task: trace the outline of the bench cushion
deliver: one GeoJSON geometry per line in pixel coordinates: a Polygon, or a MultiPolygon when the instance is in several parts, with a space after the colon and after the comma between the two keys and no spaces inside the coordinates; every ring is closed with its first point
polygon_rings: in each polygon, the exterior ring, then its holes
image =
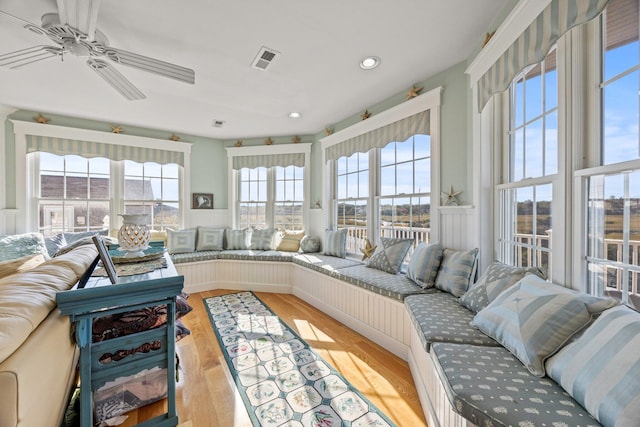
{"type": "Polygon", "coordinates": [[[433,343],[432,349],[435,365],[446,392],[456,412],[480,426],[522,426],[533,427],[552,426],[575,427],[593,427],[601,425],[596,420],[557,384],[547,377],[540,378],[533,375],[507,350],[501,347],[491,347],[446,343],[433,343]]]}
{"type": "Polygon", "coordinates": [[[360,265],[363,265],[360,261],[344,258],[340,258],[333,256],[316,253],[312,254],[299,254],[294,256],[292,260],[295,263],[331,276],[336,276],[339,269],[360,265]]]}
{"type": "Polygon", "coordinates": [[[407,296],[422,293],[426,291],[402,274],[395,275],[385,272],[370,268],[365,265],[354,266],[343,268],[338,271],[338,277],[342,280],[383,296],[389,297],[402,302],[407,296]]]}
{"type": "Polygon", "coordinates": [[[449,294],[432,288],[432,293],[407,297],[404,302],[411,320],[422,342],[424,349],[429,353],[431,344],[435,342],[460,343],[473,344],[487,346],[498,346],[497,342],[470,325],[475,314],[461,306],[456,298],[449,294]]]}
{"type": "Polygon", "coordinates": [[[171,254],[171,258],[174,264],[186,263],[218,259],[220,251],[198,251],[200,252],[179,253],[171,254]]]}

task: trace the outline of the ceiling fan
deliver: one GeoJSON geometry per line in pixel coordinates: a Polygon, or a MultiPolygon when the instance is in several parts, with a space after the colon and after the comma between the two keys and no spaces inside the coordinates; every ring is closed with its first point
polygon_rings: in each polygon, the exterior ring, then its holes
{"type": "Polygon", "coordinates": [[[195,84],[195,72],[191,69],[109,46],[108,38],[96,27],[100,0],[57,0],[58,13],[49,13],[42,16],[42,26],[37,25],[0,10],[0,14],[4,15],[22,24],[24,28],[47,37],[57,45],[40,45],[0,55],[0,66],[14,69],[36,62],[54,57],[64,58],[64,56],[70,54],[75,56],[87,58],[87,65],[128,100],[139,100],[147,97],[116,69],[111,62],[129,66],[191,84],[195,84]]]}

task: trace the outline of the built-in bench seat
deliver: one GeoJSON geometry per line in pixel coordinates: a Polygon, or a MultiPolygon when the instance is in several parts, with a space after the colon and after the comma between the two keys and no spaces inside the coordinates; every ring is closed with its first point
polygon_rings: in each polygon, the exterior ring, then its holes
{"type": "Polygon", "coordinates": [[[403,274],[392,274],[362,265],[341,268],[337,270],[337,277],[344,281],[372,292],[401,302],[407,297],[411,295],[424,293],[425,290],[410,280],[403,274]]]}
{"type": "Polygon", "coordinates": [[[435,365],[449,399],[458,413],[479,426],[552,426],[575,427],[593,427],[601,425],[560,386],[548,377],[537,377],[531,374],[518,359],[503,347],[490,347],[465,344],[433,343],[431,352],[435,365]]]}
{"type": "Polygon", "coordinates": [[[418,334],[424,350],[429,352],[432,343],[436,342],[472,344],[486,346],[500,346],[497,342],[483,333],[470,324],[475,314],[459,304],[458,299],[450,294],[436,289],[431,289],[429,295],[418,295],[408,296],[404,301],[405,306],[412,323],[418,334]]]}

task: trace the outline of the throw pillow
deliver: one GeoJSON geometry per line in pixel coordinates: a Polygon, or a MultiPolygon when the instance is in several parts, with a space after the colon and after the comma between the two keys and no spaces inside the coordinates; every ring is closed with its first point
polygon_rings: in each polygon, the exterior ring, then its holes
{"type": "Polygon", "coordinates": [[[544,271],[537,267],[516,267],[497,262],[493,262],[487,269],[477,282],[461,297],[459,301],[461,305],[476,313],[483,309],[491,302],[502,292],[515,284],[527,274],[534,274],[546,280],[546,275],[544,271]]]}
{"type": "Polygon", "coordinates": [[[340,229],[335,231],[326,230],[325,233],[323,245],[323,254],[336,257],[345,258],[346,256],[346,247],[347,229],[340,229]]]}
{"type": "Polygon", "coordinates": [[[409,239],[389,238],[381,237],[378,245],[374,253],[369,259],[367,263],[367,267],[373,268],[393,274],[397,274],[407,253],[413,242],[413,241],[409,239]]]}
{"type": "Polygon", "coordinates": [[[284,231],[286,232],[282,235],[282,239],[276,249],[278,251],[294,252],[298,252],[300,248],[300,242],[304,235],[304,231],[295,232],[291,231],[284,231]]]}
{"type": "Polygon", "coordinates": [[[254,250],[271,250],[274,248],[273,243],[273,239],[275,234],[275,230],[271,228],[267,228],[265,229],[253,229],[251,235],[251,244],[250,248],[254,250]]]}
{"type": "Polygon", "coordinates": [[[63,233],[59,233],[59,234],[45,238],[45,244],[48,253],[50,257],[54,257],[59,250],[63,247],[67,245],[67,243],[63,233]]]}
{"type": "Polygon", "coordinates": [[[593,316],[618,304],[615,300],[587,295],[547,282],[535,275],[527,275],[516,284],[506,290],[474,317],[472,324],[501,344],[517,357],[533,375],[541,377],[545,375],[544,361],[556,352],[573,336],[591,322],[593,316]]]}
{"type": "Polygon", "coordinates": [[[169,254],[185,253],[194,252],[196,244],[196,237],[197,229],[190,229],[188,230],[167,230],[167,250],[169,254]]]}
{"type": "Polygon", "coordinates": [[[603,312],[594,322],[578,339],[563,348],[546,362],[546,369],[549,376],[554,380],[595,418],[605,426],[640,426],[640,413],[636,403],[640,401],[640,369],[638,365],[638,356],[640,352],[640,314],[625,306],[619,306],[603,312]]]}
{"type": "Polygon", "coordinates": [[[435,282],[442,259],[443,255],[443,248],[441,244],[437,243],[432,244],[420,243],[415,249],[411,255],[407,268],[406,277],[424,289],[435,287],[435,282]]]}
{"type": "Polygon", "coordinates": [[[45,259],[49,259],[49,257],[43,235],[40,233],[25,233],[27,234],[11,235],[0,237],[0,261],[5,261],[20,258],[28,255],[41,254],[43,255],[45,259]]]}
{"type": "Polygon", "coordinates": [[[8,276],[12,274],[28,270],[33,268],[46,261],[42,254],[33,254],[11,260],[0,262],[0,278],[8,276]]]}
{"type": "Polygon", "coordinates": [[[456,251],[449,249],[444,249],[442,262],[435,283],[435,287],[458,297],[462,296],[466,291],[471,280],[475,273],[477,256],[477,249],[465,251],[456,251]]]}
{"type": "Polygon", "coordinates": [[[244,250],[249,249],[251,241],[251,228],[246,228],[240,230],[226,229],[226,249],[231,250],[244,250]]]}
{"type": "Polygon", "coordinates": [[[314,237],[305,235],[300,242],[300,247],[303,253],[315,253],[320,251],[321,242],[319,237],[314,237]]]}
{"type": "Polygon", "coordinates": [[[223,250],[225,228],[218,229],[214,229],[202,227],[198,227],[196,251],[223,250]]]}

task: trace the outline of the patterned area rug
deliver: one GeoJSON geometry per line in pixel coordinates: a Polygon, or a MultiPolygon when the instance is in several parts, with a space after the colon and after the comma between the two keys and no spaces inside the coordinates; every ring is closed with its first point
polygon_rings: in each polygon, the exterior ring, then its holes
{"type": "Polygon", "coordinates": [[[297,334],[284,323],[252,292],[241,292],[222,296],[208,298],[204,300],[214,330],[254,426],[272,427],[279,426],[295,427],[382,426],[396,426],[392,422],[303,341],[297,334]]]}

